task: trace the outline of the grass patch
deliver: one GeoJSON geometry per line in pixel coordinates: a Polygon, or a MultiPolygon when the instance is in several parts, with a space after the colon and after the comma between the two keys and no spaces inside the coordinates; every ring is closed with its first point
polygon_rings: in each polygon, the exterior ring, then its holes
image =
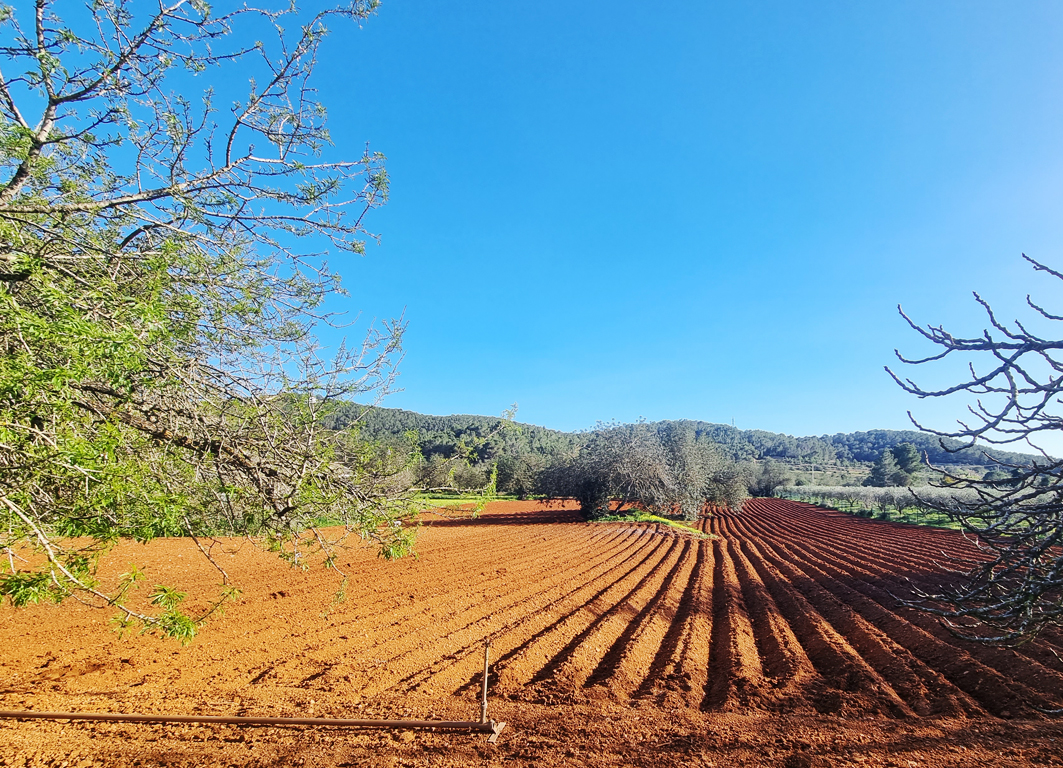
{"type": "MultiPolygon", "coordinates": [[[[892,507],[888,510],[880,510],[872,514],[875,519],[886,521],[899,522],[923,526],[945,528],[960,531],[964,530],[961,524],[951,519],[946,514],[927,510],[898,510],[892,507]]],[[[862,516],[873,516],[866,514],[862,516]]]]}
{"type": "Polygon", "coordinates": [[[444,514],[442,510],[464,513],[470,513],[475,519],[488,503],[496,501],[502,501],[519,500],[517,496],[509,494],[483,495],[476,493],[461,494],[454,493],[452,494],[428,494],[415,496],[413,502],[423,512],[435,512],[439,514],[444,514]]]}
{"type": "Polygon", "coordinates": [[[665,525],[692,534],[697,538],[706,539],[718,538],[711,534],[705,533],[687,523],[640,511],[633,511],[620,514],[615,514],[597,518],[591,522],[634,522],[655,523],[665,525]]]}
{"type": "Polygon", "coordinates": [[[421,498],[419,497],[415,499],[416,505],[424,509],[436,508],[459,509],[468,505],[475,505],[482,500],[478,498],[474,499],[456,499],[452,497],[442,498],[429,497],[421,498]]]}
{"type": "Polygon", "coordinates": [[[416,495],[413,499],[414,503],[438,507],[450,507],[470,503],[519,500],[516,495],[508,494],[499,494],[491,496],[487,496],[476,493],[456,494],[432,494],[416,495]]]}

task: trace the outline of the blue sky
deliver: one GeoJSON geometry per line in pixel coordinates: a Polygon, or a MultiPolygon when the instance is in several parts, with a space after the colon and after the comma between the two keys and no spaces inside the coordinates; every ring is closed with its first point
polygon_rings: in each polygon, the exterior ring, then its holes
{"type": "Polygon", "coordinates": [[[351,294],[343,306],[364,319],[405,313],[409,326],[399,392],[384,404],[424,412],[497,414],[516,401],[519,420],[561,429],[582,429],[600,420],[691,418],[803,435],[907,426],[906,409],[941,427],[962,414],[963,403],[923,404],[899,391],[882,369],[898,346],[915,354],[923,348],[895,312],[898,302],[918,320],[977,334],[984,324],[969,293],[978,289],[1010,318],[1027,292],[1052,305],[1058,287],[1032,275],[1020,252],[1063,267],[1063,5],[1056,3],[687,2],[645,3],[436,2],[388,0],[362,28],[337,27],[323,49],[317,80],[338,153],[357,157],[366,141],[388,156],[392,199],[367,222],[382,238],[362,259],[337,265],[351,294]]]}

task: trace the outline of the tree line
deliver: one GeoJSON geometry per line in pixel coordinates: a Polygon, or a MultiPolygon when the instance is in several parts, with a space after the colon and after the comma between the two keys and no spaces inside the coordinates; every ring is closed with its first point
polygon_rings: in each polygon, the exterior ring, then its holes
{"type": "MultiPolygon", "coordinates": [[[[696,440],[706,440],[716,445],[720,451],[737,461],[756,461],[771,460],[784,463],[865,465],[877,463],[886,449],[892,451],[906,443],[922,463],[925,457],[931,464],[997,467],[1002,463],[1028,465],[1035,459],[1033,455],[990,448],[964,446],[960,441],[945,438],[943,447],[938,437],[910,430],[874,430],[817,437],[798,437],[762,430],[741,430],[732,426],[695,420],[665,420],[654,424],[692,430],[696,440]]],[[[379,407],[369,408],[344,403],[326,422],[333,429],[357,423],[361,434],[369,439],[391,440],[410,432],[415,433],[424,457],[440,454],[446,459],[461,449],[461,442],[475,441],[497,431],[498,417],[471,415],[432,416],[404,410],[379,407]]],[[[477,461],[488,461],[516,450],[547,457],[570,449],[579,442],[579,432],[565,432],[525,423],[517,423],[518,430],[489,438],[476,449],[477,461]]]]}
{"type": "Polygon", "coordinates": [[[414,489],[424,492],[475,492],[577,499],[587,517],[600,517],[610,509],[637,506],[646,511],[681,514],[691,520],[706,503],[739,508],[748,495],[770,495],[775,487],[794,480],[787,465],[770,459],[747,460],[748,453],[715,441],[709,431],[696,429],[694,421],[639,422],[634,424],[602,423],[584,432],[561,432],[504,418],[468,415],[432,416],[397,409],[371,408],[349,403],[337,405],[325,421],[332,429],[356,431],[361,437],[411,453],[409,481],[414,489]]]}
{"type": "MultiPolygon", "coordinates": [[[[321,423],[333,430],[354,429],[364,439],[411,452],[409,476],[410,486],[421,490],[482,491],[486,490],[525,498],[531,495],[550,495],[557,484],[544,478],[555,477],[559,468],[589,446],[596,446],[593,435],[620,425],[602,425],[584,432],[565,432],[513,421],[509,418],[472,415],[433,416],[404,410],[365,406],[338,402],[321,423]]],[[[667,444],[672,435],[688,435],[696,446],[711,446],[715,462],[728,461],[751,495],[770,495],[775,488],[795,481],[795,470],[807,461],[807,465],[864,467],[869,473],[862,483],[878,487],[924,484],[936,473],[927,470],[926,462],[978,458],[975,467],[990,462],[987,472],[1000,474],[1000,466],[983,454],[973,458],[971,449],[953,454],[938,445],[936,451],[928,451],[928,441],[916,432],[880,430],[833,436],[839,441],[860,449],[861,460],[841,460],[823,438],[800,438],[759,430],[738,430],[731,426],[689,420],[651,422],[644,426],[667,444]]],[[[1008,456],[1024,465],[1034,458],[1024,454],[997,452],[998,458],[1008,456]]]]}

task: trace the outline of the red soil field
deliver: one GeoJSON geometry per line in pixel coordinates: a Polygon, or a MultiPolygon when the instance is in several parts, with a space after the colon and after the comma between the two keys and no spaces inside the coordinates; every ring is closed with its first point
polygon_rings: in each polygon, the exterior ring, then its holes
{"type": "MultiPolygon", "coordinates": [[[[930,617],[902,606],[913,585],[930,588],[948,578],[939,563],[974,551],[956,532],[866,520],[789,501],[752,499],[741,514],[718,512],[700,525],[718,538],[702,541],[653,524],[583,523],[574,511],[530,502],[493,502],[477,520],[424,516],[416,559],[387,562],[366,551],[351,551],[340,565],[350,575],[343,600],[335,600],[340,578],[321,568],[297,572],[245,541],[224,542],[220,561],[243,592],[222,618],[212,619],[188,647],[151,637],[120,637],[108,627],[108,613],[75,604],[0,609],[0,709],[221,715],[476,720],[484,642],[491,641],[490,717],[510,724],[494,745],[481,734],[426,731],[363,731],[328,728],[0,720],[0,766],[152,765],[235,766],[563,766],[1063,766],[1063,723],[1039,712],[1063,707],[1063,637],[1056,631],[1017,651],[987,648],[955,639],[930,617]]],[[[203,605],[217,592],[219,576],[188,540],[172,539],[115,548],[101,568],[105,579],[114,579],[134,561],[156,582],[178,586],[203,605]]]]}

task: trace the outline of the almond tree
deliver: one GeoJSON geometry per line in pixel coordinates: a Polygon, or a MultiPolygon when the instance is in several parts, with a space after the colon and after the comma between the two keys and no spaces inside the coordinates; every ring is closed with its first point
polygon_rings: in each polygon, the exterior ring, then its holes
{"type": "Polygon", "coordinates": [[[387,555],[403,554],[412,541],[400,520],[407,511],[396,483],[408,457],[320,427],[322,419],[341,397],[370,401],[389,389],[400,354],[402,320],[385,322],[328,361],[319,357],[314,328],[333,321],[322,303],[343,290],[323,258],[325,252],[364,253],[364,214],[387,199],[388,181],[381,155],[367,151],[350,160],[333,160],[323,109],[309,80],[329,23],[360,23],[375,10],[371,0],[302,17],[292,6],[273,10],[240,5],[216,15],[200,0],[98,0],[86,6],[39,0],[30,8],[0,7],[0,536],[6,563],[0,590],[17,605],[76,594],[94,604],[117,606],[123,621],[188,639],[196,620],[181,613],[172,587],[155,590],[156,613],[132,610],[126,600],[137,574],[116,585],[102,585],[94,575],[98,554],[120,538],[182,533],[201,539],[214,534],[258,534],[294,564],[304,564],[310,547],[334,565],[334,547],[350,536],[375,540],[387,555]],[[327,538],[312,522],[326,517],[343,524],[342,533],[327,538]]]}
{"type": "MultiPolygon", "coordinates": [[[[950,437],[964,441],[963,446],[1021,444],[1034,450],[1040,458],[1028,464],[998,463],[1008,480],[966,478],[936,467],[951,490],[969,489],[969,495],[935,496],[914,491],[925,506],[947,514],[974,537],[984,557],[963,566],[963,585],[938,594],[923,595],[922,607],[940,616],[956,634],[989,643],[1012,644],[1028,641],[1046,627],[1063,625],[1063,462],[1042,450],[1042,438],[1061,434],[1063,420],[1058,408],[1063,394],[1063,340],[1052,338],[1057,334],[1033,331],[1040,326],[1050,329],[1063,318],[1026,297],[1033,321],[1002,323],[982,296],[973,294],[987,315],[987,326],[979,335],[957,336],[940,326],[919,326],[900,312],[914,330],[938,349],[934,355],[911,359],[896,353],[903,363],[918,366],[956,358],[964,361],[969,375],[950,387],[925,388],[886,369],[904,390],[921,398],[968,396],[967,415],[953,430],[935,430],[913,421],[920,429],[943,438],[950,437]]],[[[1036,271],[1063,282],[1063,274],[1023,255],[1036,271]]]]}

